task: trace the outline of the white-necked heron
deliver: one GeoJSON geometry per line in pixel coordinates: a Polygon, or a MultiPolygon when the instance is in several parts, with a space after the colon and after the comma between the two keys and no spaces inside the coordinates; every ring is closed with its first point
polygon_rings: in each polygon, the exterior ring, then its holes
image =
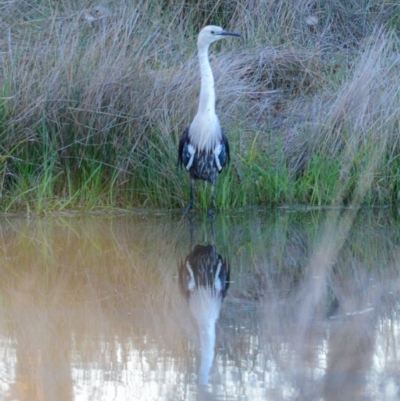
{"type": "Polygon", "coordinates": [[[197,113],[189,127],[184,132],[179,143],[179,153],[178,158],[179,164],[184,166],[189,173],[191,179],[190,200],[185,212],[186,215],[193,206],[194,200],[194,181],[199,179],[210,182],[211,186],[211,198],[210,207],[208,213],[211,218],[213,214],[214,198],[215,185],[218,175],[229,161],[230,156],[229,151],[229,142],[224,132],[221,128],[219,120],[215,110],[215,98],[214,79],[208,56],[208,50],[210,45],[214,42],[229,36],[242,37],[239,33],[225,31],[220,27],[211,25],[205,27],[200,31],[197,42],[201,79],[201,84],[199,104],[197,113]]]}

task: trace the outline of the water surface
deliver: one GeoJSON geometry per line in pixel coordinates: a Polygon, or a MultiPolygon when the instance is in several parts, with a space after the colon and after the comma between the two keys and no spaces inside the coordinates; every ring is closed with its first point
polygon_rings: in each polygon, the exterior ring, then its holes
{"type": "Polygon", "coordinates": [[[355,210],[299,211],[281,209],[274,211],[255,210],[216,216],[213,226],[200,214],[194,213],[192,225],[179,214],[125,214],[118,216],[72,216],[28,219],[16,217],[0,219],[0,400],[225,400],[396,400],[400,397],[399,354],[400,237],[399,220],[388,210],[355,212],[355,210]],[[197,245],[208,246],[214,256],[204,256],[205,266],[218,256],[230,267],[229,286],[224,299],[218,294],[218,286],[211,277],[207,285],[196,280],[190,294],[184,294],[178,268],[183,267],[197,245]]]}

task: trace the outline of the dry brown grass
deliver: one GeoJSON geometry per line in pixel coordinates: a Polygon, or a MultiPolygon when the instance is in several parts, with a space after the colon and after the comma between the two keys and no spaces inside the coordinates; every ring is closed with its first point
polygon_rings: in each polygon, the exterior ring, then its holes
{"type": "MultiPolygon", "coordinates": [[[[22,167],[15,168],[16,162],[40,152],[44,142],[50,144],[56,155],[57,172],[70,168],[75,176],[83,162],[97,161],[112,170],[111,174],[121,188],[135,177],[145,182],[159,174],[172,190],[174,204],[179,203],[184,193],[180,181],[174,178],[175,158],[170,159],[181,133],[196,112],[199,78],[195,47],[197,27],[209,23],[225,23],[226,27],[244,33],[245,41],[228,41],[213,48],[212,63],[216,79],[218,110],[223,125],[232,139],[238,158],[234,156],[235,174],[240,177],[247,173],[241,161],[248,160],[248,152],[256,136],[257,147],[272,164],[286,162],[291,173],[303,174],[315,153],[341,163],[344,156],[349,167],[362,154],[378,146],[380,159],[395,160],[398,149],[397,127],[399,104],[397,92],[399,85],[397,61],[399,8],[391,2],[336,1],[306,2],[220,2],[183,3],[167,2],[156,4],[146,1],[137,4],[110,1],[99,4],[92,1],[33,4],[23,1],[4,3],[1,7],[0,23],[7,32],[0,41],[0,114],[2,135],[1,152],[10,161],[2,164],[3,176],[17,177],[22,167]],[[154,150],[152,166],[148,166],[149,149],[154,150]],[[142,174],[147,169],[157,169],[151,173],[142,174]]],[[[37,157],[29,161],[33,166],[44,161],[37,157]]]]}

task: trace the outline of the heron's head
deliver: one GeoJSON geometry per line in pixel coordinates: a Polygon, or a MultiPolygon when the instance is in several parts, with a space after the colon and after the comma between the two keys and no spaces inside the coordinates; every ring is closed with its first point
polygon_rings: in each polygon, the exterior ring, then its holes
{"type": "Polygon", "coordinates": [[[242,35],[238,33],[225,31],[224,29],[218,26],[208,25],[201,30],[198,37],[198,47],[208,46],[214,42],[229,36],[242,37],[242,35]]]}

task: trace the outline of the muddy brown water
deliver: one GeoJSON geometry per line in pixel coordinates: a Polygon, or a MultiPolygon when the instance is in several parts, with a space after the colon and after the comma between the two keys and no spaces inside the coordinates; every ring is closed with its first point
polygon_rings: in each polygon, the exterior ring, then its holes
{"type": "Polygon", "coordinates": [[[82,215],[27,219],[18,217],[0,218],[0,400],[80,400],[396,400],[400,398],[399,350],[400,340],[400,221],[391,210],[361,211],[279,209],[274,211],[257,210],[216,215],[213,225],[199,213],[193,213],[192,225],[179,214],[82,215]],[[198,253],[204,268],[216,261],[220,262],[207,284],[192,280],[186,262],[198,244],[211,252],[198,253]],[[221,267],[230,265],[229,287],[223,300],[219,295],[224,284],[221,267]],[[180,283],[179,267],[183,268],[192,287],[186,296],[180,283]]]}

